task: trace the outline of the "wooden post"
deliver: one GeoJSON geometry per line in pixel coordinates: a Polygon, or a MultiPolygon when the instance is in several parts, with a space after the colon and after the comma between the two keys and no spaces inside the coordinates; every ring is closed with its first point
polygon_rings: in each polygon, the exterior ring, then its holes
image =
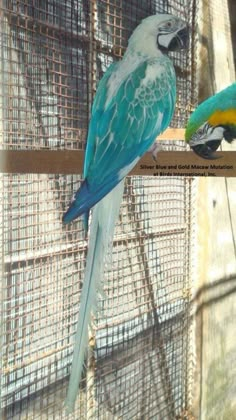
{"type": "MultiPolygon", "coordinates": [[[[193,300],[197,314],[196,323],[197,368],[194,389],[199,382],[198,399],[195,398],[194,411],[196,418],[206,419],[213,418],[232,418],[236,403],[233,391],[233,385],[235,378],[229,362],[236,350],[234,335],[233,319],[236,315],[235,295],[226,297],[225,290],[230,279],[236,278],[236,259],[234,239],[236,232],[235,199],[236,183],[234,179],[214,178],[199,178],[196,207],[196,230],[195,265],[193,273],[195,283],[193,300]]],[[[203,67],[198,75],[204,75],[204,84],[200,79],[201,93],[201,100],[205,99],[211,94],[221,90],[235,81],[235,74],[232,49],[228,4],[228,0],[202,0],[202,5],[204,12],[201,17],[200,26],[201,38],[204,42],[205,50],[205,67],[209,70],[204,72],[203,67]]],[[[235,146],[224,142],[223,149],[235,154],[235,146]]]]}

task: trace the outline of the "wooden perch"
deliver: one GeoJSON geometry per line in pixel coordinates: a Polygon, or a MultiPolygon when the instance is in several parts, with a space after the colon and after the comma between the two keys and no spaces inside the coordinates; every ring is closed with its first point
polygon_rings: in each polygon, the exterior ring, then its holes
{"type": "MultiPolygon", "coordinates": [[[[162,151],[158,153],[156,163],[152,158],[151,153],[147,153],[138,163],[130,173],[132,175],[167,176],[191,176],[189,177],[202,176],[236,177],[236,152],[217,152],[221,158],[213,161],[204,160],[198,157],[191,151],[162,151]]],[[[0,173],[20,173],[51,174],[82,174],[84,152],[77,150],[0,150],[0,173]]],[[[169,129],[158,138],[160,140],[179,140],[183,139],[184,130],[180,129],[169,129]]]]}

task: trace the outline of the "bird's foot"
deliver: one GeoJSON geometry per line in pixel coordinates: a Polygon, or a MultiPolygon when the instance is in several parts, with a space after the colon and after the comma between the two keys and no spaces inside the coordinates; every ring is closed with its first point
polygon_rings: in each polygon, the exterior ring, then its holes
{"type": "Polygon", "coordinates": [[[161,142],[155,141],[152,146],[148,149],[148,153],[149,151],[152,155],[153,160],[156,161],[157,161],[157,157],[158,151],[159,153],[162,149],[162,147],[160,143],[161,142]]]}

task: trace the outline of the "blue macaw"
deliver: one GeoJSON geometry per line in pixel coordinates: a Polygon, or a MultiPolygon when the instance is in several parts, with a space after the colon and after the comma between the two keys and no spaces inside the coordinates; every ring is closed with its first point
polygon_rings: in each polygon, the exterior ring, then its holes
{"type": "Polygon", "coordinates": [[[174,51],[188,47],[189,31],[187,24],[179,18],[168,14],[162,14],[146,17],[134,31],[128,42],[128,47],[121,61],[111,64],[101,80],[94,100],[88,134],[84,165],[84,179],[63,219],[63,223],[68,223],[83,214],[87,225],[89,211],[94,206],[90,228],[89,243],[85,274],[80,303],[80,314],[77,329],[72,367],[66,403],[68,411],[72,411],[78,390],[82,372],[88,337],[88,328],[91,317],[91,311],[95,312],[96,302],[96,293],[102,282],[104,270],[104,258],[113,239],[113,235],[123,193],[125,177],[149,148],[153,145],[157,136],[168,127],[174,113],[176,98],[176,78],[173,64],[167,55],[168,51],[174,51]]]}
{"type": "Polygon", "coordinates": [[[219,147],[223,139],[230,143],[236,138],[236,83],[232,83],[229,87],[210,97],[200,104],[195,110],[190,117],[186,127],[185,136],[186,141],[195,153],[201,157],[207,159],[216,159],[218,156],[214,153],[219,147]]]}

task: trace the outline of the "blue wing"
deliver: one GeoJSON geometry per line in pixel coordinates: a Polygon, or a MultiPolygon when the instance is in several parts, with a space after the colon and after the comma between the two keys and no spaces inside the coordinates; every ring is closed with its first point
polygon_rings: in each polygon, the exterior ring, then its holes
{"type": "Polygon", "coordinates": [[[168,127],[174,111],[176,95],[176,85],[174,69],[168,57],[161,57],[143,62],[124,79],[113,98],[107,104],[108,83],[113,72],[118,69],[119,63],[113,64],[105,74],[99,85],[93,106],[85,158],[84,171],[85,180],[76,194],[75,199],[62,220],[67,223],[86,212],[100,200],[127,175],[139,159],[148,149],[163,130],[168,127]]]}
{"type": "Polygon", "coordinates": [[[89,165],[92,158],[95,152],[95,145],[96,135],[98,127],[99,121],[98,114],[99,114],[98,110],[102,115],[102,110],[104,110],[104,106],[106,101],[107,89],[107,84],[110,77],[117,67],[119,63],[113,62],[106,71],[99,83],[97,89],[92,108],[92,113],[89,128],[86,147],[84,162],[84,167],[83,172],[84,178],[86,178],[89,165]]]}

